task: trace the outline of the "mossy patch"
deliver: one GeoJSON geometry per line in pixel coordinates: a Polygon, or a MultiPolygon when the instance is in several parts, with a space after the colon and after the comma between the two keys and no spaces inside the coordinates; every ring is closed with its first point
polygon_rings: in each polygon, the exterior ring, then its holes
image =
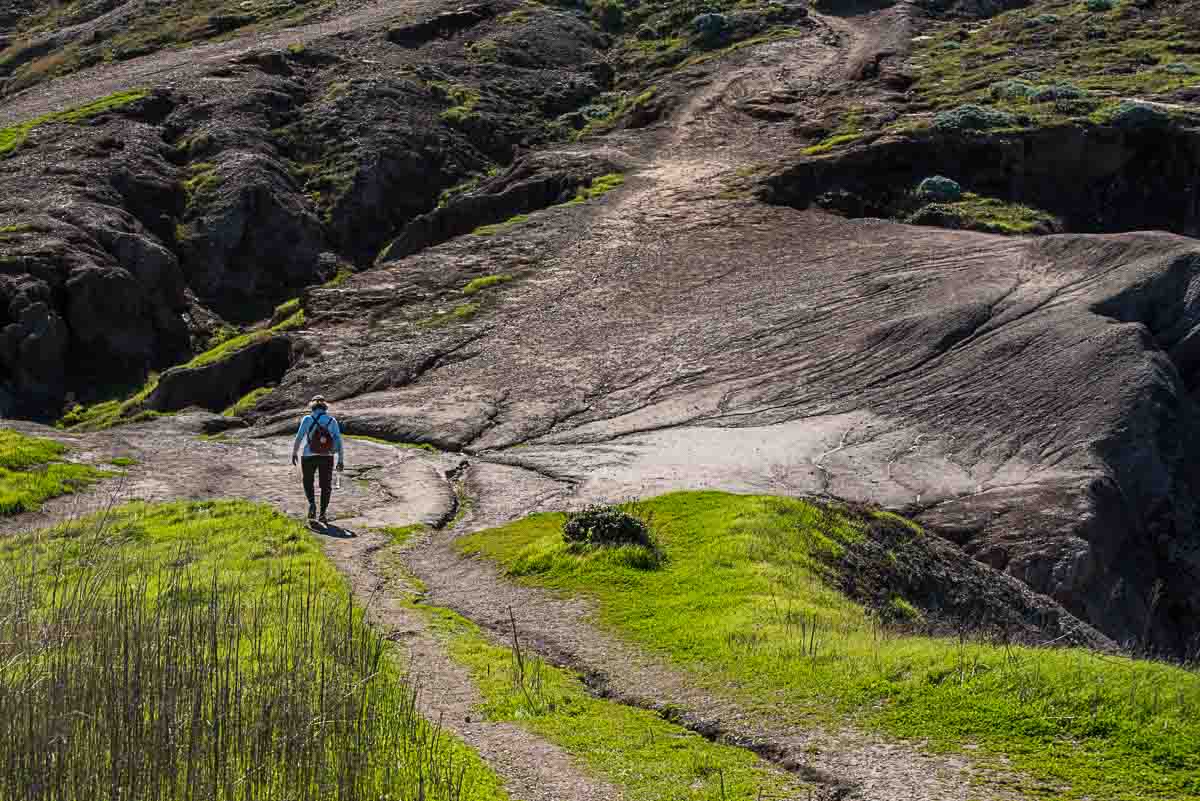
{"type": "Polygon", "coordinates": [[[513,276],[509,274],[493,274],[473,279],[464,286],[462,290],[463,294],[469,296],[475,295],[488,289],[497,286],[507,283],[513,280],[513,276]]]}
{"type": "Polygon", "coordinates": [[[979,196],[972,193],[964,193],[961,200],[952,202],[935,202],[924,205],[908,217],[906,221],[913,224],[928,225],[1003,234],[1018,234],[1049,233],[1063,230],[1063,224],[1060,219],[1049,213],[1025,205],[993,198],[979,196]]]}
{"type": "Polygon", "coordinates": [[[223,411],[223,416],[230,417],[240,417],[257,406],[260,402],[275,390],[271,387],[260,387],[249,392],[223,411]]]}
{"type": "Polygon", "coordinates": [[[0,130],[0,158],[7,156],[23,144],[31,131],[42,125],[57,123],[79,123],[90,119],[106,112],[122,108],[146,97],[149,93],[144,89],[134,89],[116,93],[81,106],[64,111],[47,114],[0,130]]]}
{"type": "Polygon", "coordinates": [[[531,216],[527,214],[517,214],[502,222],[488,225],[479,226],[470,233],[476,236],[493,236],[529,221],[531,216]]]}

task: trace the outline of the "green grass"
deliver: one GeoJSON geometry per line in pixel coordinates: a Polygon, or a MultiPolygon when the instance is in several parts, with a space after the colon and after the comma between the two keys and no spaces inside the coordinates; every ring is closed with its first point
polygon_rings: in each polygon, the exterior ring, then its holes
{"type": "Polygon", "coordinates": [[[249,392],[222,412],[223,416],[230,417],[240,417],[255,407],[262,400],[273,392],[275,388],[269,387],[260,387],[249,392]]]}
{"type": "Polygon", "coordinates": [[[135,466],[139,463],[137,459],[130,457],[116,457],[108,461],[110,464],[117,467],[131,467],[135,466]]]}
{"type": "Polygon", "coordinates": [[[595,597],[601,624],[688,668],[700,683],[719,692],[735,691],[745,704],[786,713],[797,722],[834,726],[844,720],[951,751],[973,743],[979,759],[1005,758],[1036,781],[1061,787],[1054,797],[1124,799],[1200,799],[1200,676],[1168,665],[1092,654],[1081,650],[1021,648],[886,634],[870,622],[864,609],[833,590],[822,578],[824,560],[860,534],[858,521],[801,501],[714,493],[678,493],[646,502],[667,561],[659,570],[643,570],[606,555],[577,556],[560,539],[561,515],[541,515],[462,539],[462,550],[497,560],[517,579],[564,592],[595,597]]]}
{"type": "Polygon", "coordinates": [[[711,742],[653,713],[591,696],[577,675],[545,664],[522,651],[519,662],[513,649],[490,644],[475,625],[449,610],[421,605],[412,605],[425,612],[454,659],[468,668],[483,697],[483,714],[490,720],[514,723],[565,749],[596,775],[621,788],[627,801],[750,801],[761,798],[801,798],[804,791],[798,781],[767,765],[747,750],[711,742]]]}
{"type": "Polygon", "coordinates": [[[110,474],[86,465],[67,463],[62,458],[67,451],[66,446],[50,439],[28,436],[10,429],[0,429],[0,516],[9,516],[25,512],[37,511],[46,500],[85,489],[110,474]]]}
{"type": "Polygon", "coordinates": [[[513,280],[513,276],[506,274],[493,274],[476,278],[467,283],[463,288],[463,294],[469,296],[477,294],[489,288],[503,284],[513,280]]]}
{"type": "Polygon", "coordinates": [[[221,361],[250,346],[267,340],[277,334],[302,327],[305,323],[305,316],[303,310],[299,310],[283,321],[268,328],[231,337],[198,355],[182,366],[186,369],[193,369],[221,361]]]}
{"type": "MultiPolygon", "coordinates": [[[[22,590],[43,607],[35,612],[53,620],[56,608],[72,607],[65,617],[82,630],[76,636],[37,644],[25,658],[55,677],[54,689],[65,706],[29,703],[29,748],[41,744],[33,734],[42,725],[67,735],[59,746],[75,772],[90,767],[100,782],[111,781],[118,797],[132,796],[133,776],[116,757],[122,747],[137,749],[137,779],[165,789],[169,797],[183,797],[195,771],[208,772],[207,762],[192,763],[197,752],[226,767],[213,771],[213,798],[229,800],[245,797],[427,798],[431,801],[505,801],[500,780],[471,749],[418,717],[397,661],[389,658],[386,640],[367,626],[363,609],[347,602],[350,589],[305,527],[266,506],[238,500],[125,505],[102,515],[0,540],[0,569],[19,579],[22,590]],[[117,652],[115,661],[91,657],[92,648],[117,652]],[[126,718],[118,737],[105,736],[115,718],[126,718]],[[447,783],[458,783],[460,771],[463,793],[447,792],[447,783]],[[92,672],[92,661],[118,666],[92,672]],[[143,686],[154,691],[123,692],[120,688],[143,686]],[[228,786],[216,776],[242,777],[228,786]],[[212,640],[193,631],[212,628],[212,640]],[[305,737],[288,742],[298,727],[305,737]]],[[[0,696],[11,700],[28,673],[15,643],[6,642],[14,659],[0,667],[0,696]]],[[[0,595],[0,606],[22,601],[10,589],[0,595]]],[[[107,783],[90,797],[109,794],[107,783]]]]}
{"type": "Polygon", "coordinates": [[[400,545],[404,544],[413,537],[427,530],[428,527],[423,524],[419,523],[401,527],[384,527],[380,531],[391,538],[393,544],[400,545]]]}
{"type": "Polygon", "coordinates": [[[0,130],[0,157],[6,156],[22,145],[31,131],[41,125],[55,123],[77,123],[85,121],[105,112],[117,109],[130,104],[147,96],[148,92],[143,89],[134,89],[116,93],[81,106],[65,111],[47,114],[0,130]]]}
{"type": "Polygon", "coordinates": [[[455,323],[466,322],[474,318],[481,308],[481,302],[468,302],[459,304],[447,312],[439,312],[420,321],[417,325],[427,328],[434,328],[455,323]]]}
{"type": "Polygon", "coordinates": [[[802,153],[807,156],[820,155],[860,139],[864,135],[863,124],[863,116],[861,110],[855,110],[848,113],[837,130],[818,143],[804,149],[802,153]]]}
{"type": "Polygon", "coordinates": [[[300,298],[293,298],[275,307],[272,319],[281,321],[289,318],[301,310],[300,298]]]}
{"type": "Polygon", "coordinates": [[[925,205],[908,218],[909,223],[929,224],[994,233],[1016,235],[1062,230],[1062,221],[1047,212],[1024,205],[976,195],[972,193],[965,193],[960,201],[932,203],[925,205]]]}
{"type": "Polygon", "coordinates": [[[472,231],[472,235],[481,236],[493,236],[526,222],[531,218],[526,214],[520,214],[514,216],[503,222],[478,227],[472,231]]]}
{"type": "Polygon", "coordinates": [[[452,84],[441,82],[434,82],[430,85],[440,90],[443,94],[453,105],[439,114],[442,121],[452,125],[457,125],[462,123],[472,116],[475,108],[481,97],[480,91],[476,88],[464,85],[452,84]]]}
{"type": "Polygon", "coordinates": [[[57,427],[78,431],[97,431],[109,428],[120,423],[124,423],[147,419],[159,413],[149,411],[139,411],[142,404],[158,385],[158,373],[151,373],[144,385],[122,400],[109,400],[86,406],[78,404],[68,412],[56,423],[57,427]]]}
{"type": "MultiPolygon", "coordinates": [[[[323,288],[338,288],[344,285],[348,280],[354,276],[354,272],[351,268],[344,266],[340,266],[335,276],[323,284],[323,288]]],[[[297,298],[297,308],[299,310],[299,303],[297,298]]]]}
{"type": "Polygon", "coordinates": [[[600,197],[624,185],[625,181],[624,175],[619,173],[610,173],[593,179],[588,186],[580,188],[574,198],[563,205],[579,205],[600,197]]]}

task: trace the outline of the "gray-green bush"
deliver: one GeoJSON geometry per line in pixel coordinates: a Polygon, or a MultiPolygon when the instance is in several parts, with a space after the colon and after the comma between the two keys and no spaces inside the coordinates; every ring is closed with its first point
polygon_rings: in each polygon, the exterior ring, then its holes
{"type": "Polygon", "coordinates": [[[1013,127],[1017,125],[1017,120],[1014,115],[993,108],[971,104],[966,104],[936,114],[933,121],[933,126],[938,129],[956,131],[986,130],[1000,128],[1013,127]]]}

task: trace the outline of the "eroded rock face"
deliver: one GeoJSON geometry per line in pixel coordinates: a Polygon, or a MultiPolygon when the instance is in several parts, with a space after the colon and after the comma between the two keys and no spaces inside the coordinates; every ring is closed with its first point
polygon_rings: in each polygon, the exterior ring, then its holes
{"type": "Polygon", "coordinates": [[[157,386],[147,399],[146,406],[151,409],[167,412],[193,407],[199,407],[216,412],[226,408],[247,392],[277,380],[287,371],[292,359],[291,344],[287,336],[275,335],[254,343],[219,360],[199,367],[178,367],[168,370],[161,375],[157,386]]]}
{"type": "Polygon", "coordinates": [[[324,242],[319,219],[306,205],[279,164],[265,155],[242,152],[225,152],[213,178],[217,187],[197,206],[179,243],[183,267],[191,287],[201,298],[209,299],[219,308],[257,297],[278,297],[321,279],[318,258],[324,242]]]}
{"type": "Polygon", "coordinates": [[[1028,203],[1062,218],[1068,230],[1083,232],[1166,230],[1196,237],[1200,230],[1200,133],[1182,126],[1159,129],[1132,130],[1116,126],[1067,126],[1005,134],[928,132],[886,139],[833,156],[803,160],[765,180],[761,196],[769,202],[805,207],[812,203],[830,205],[850,216],[889,216],[904,203],[905,196],[925,178],[941,174],[960,182],[966,191],[1028,203]]]}

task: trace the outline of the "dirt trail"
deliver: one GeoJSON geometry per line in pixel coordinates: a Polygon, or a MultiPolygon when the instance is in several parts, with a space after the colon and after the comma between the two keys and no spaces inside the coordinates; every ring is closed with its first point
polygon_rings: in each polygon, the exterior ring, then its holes
{"type": "Polygon", "coordinates": [[[475,749],[504,780],[511,797],[528,801],[614,801],[621,796],[615,788],[586,775],[567,753],[515,725],[485,721],[477,711],[482,699],[465,669],[450,658],[442,644],[434,637],[422,615],[403,606],[399,595],[406,587],[382,563],[390,539],[381,534],[363,533],[353,537],[326,540],[326,552],[348,578],[358,598],[369,601],[372,619],[389,637],[402,643],[411,665],[410,675],[420,690],[419,705],[423,714],[452,732],[475,749]]]}

